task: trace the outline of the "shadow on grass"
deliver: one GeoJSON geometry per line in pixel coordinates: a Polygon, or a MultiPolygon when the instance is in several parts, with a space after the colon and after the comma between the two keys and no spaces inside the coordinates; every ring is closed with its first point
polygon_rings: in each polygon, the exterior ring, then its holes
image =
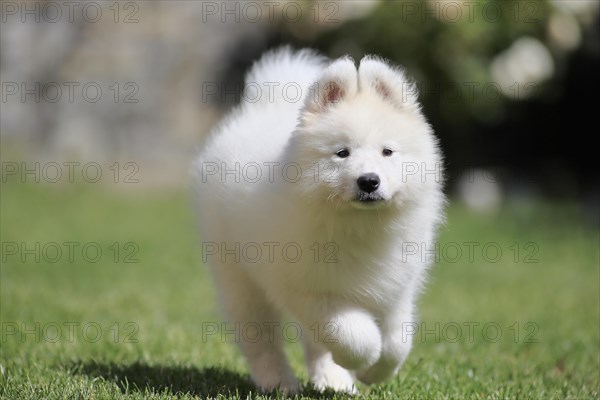
{"type": "MultiPolygon", "coordinates": [[[[94,378],[101,378],[115,383],[123,393],[143,393],[147,390],[154,393],[164,393],[166,388],[174,395],[188,394],[201,397],[215,397],[219,395],[232,396],[236,395],[240,398],[248,398],[250,394],[254,395],[260,392],[252,382],[248,376],[217,367],[212,367],[200,369],[189,366],[171,366],[151,365],[136,363],[126,365],[114,363],[88,362],[79,362],[71,365],[71,372],[75,375],[84,375],[94,378]]],[[[303,398],[326,399],[331,399],[334,394],[329,392],[321,393],[311,388],[304,388],[301,394],[303,398]]],[[[273,394],[275,398],[285,398],[286,396],[273,394]]]]}

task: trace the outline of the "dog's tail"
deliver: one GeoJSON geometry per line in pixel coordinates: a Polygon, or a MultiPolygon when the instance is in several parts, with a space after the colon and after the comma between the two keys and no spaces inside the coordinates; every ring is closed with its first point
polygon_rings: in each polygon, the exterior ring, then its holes
{"type": "Polygon", "coordinates": [[[289,46],[285,46],[273,50],[267,53],[257,61],[246,75],[245,84],[245,94],[242,99],[246,103],[276,103],[282,101],[302,104],[310,86],[314,84],[329,62],[327,58],[310,49],[295,51],[289,46]]]}

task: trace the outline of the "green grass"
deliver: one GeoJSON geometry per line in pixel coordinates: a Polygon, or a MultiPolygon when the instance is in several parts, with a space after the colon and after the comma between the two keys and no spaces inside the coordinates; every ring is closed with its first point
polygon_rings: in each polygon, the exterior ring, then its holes
{"type": "MultiPolygon", "coordinates": [[[[248,378],[246,364],[233,343],[224,342],[216,335],[203,339],[203,323],[220,321],[208,270],[202,265],[188,193],[165,190],[158,192],[112,192],[96,185],[25,185],[7,183],[1,189],[1,239],[3,244],[0,307],[2,321],[0,399],[95,399],[245,398],[258,396],[248,378]],[[80,241],[71,263],[66,253],[55,263],[7,254],[7,242],[29,245],[80,241]],[[104,252],[97,263],[87,262],[79,249],[87,242],[97,243],[104,252]],[[130,241],[138,245],[137,263],[122,262],[133,247],[120,251],[115,262],[114,241],[122,247],[130,241]],[[99,326],[103,337],[94,340],[99,326]],[[57,324],[62,333],[55,342],[57,324]]],[[[439,241],[447,256],[434,267],[427,289],[420,301],[420,326],[433,331],[426,335],[416,334],[412,353],[398,376],[387,383],[360,389],[366,399],[436,398],[598,398],[600,366],[599,237],[597,221],[587,222],[584,212],[570,204],[511,204],[494,216],[477,216],[458,206],[451,206],[439,241]],[[480,251],[484,243],[497,243],[504,253],[497,262],[487,261],[480,251]],[[533,248],[524,248],[531,241],[539,249],[531,264],[522,261],[533,248]],[[465,242],[479,242],[471,262],[465,242]],[[463,251],[463,257],[451,263],[457,244],[463,251]],[[521,248],[516,260],[510,246],[516,242],[521,248]],[[500,338],[493,342],[494,326],[503,329],[500,338]],[[478,323],[470,338],[467,323],[478,323]],[[457,323],[464,335],[455,340],[457,323]]],[[[295,373],[307,383],[300,347],[290,343],[288,350],[295,373]]],[[[300,398],[346,398],[330,393],[319,395],[308,387],[300,398]]]]}

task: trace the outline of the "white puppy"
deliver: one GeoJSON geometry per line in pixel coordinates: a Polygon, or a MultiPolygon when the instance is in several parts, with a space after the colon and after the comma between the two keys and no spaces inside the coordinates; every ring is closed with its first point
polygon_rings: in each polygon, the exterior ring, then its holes
{"type": "Polygon", "coordinates": [[[414,87],[400,70],[374,56],[363,57],[357,70],[354,61],[347,57],[330,62],[308,50],[298,52],[283,48],[266,55],[248,72],[243,101],[215,128],[193,167],[197,183],[203,259],[211,265],[221,302],[232,329],[238,329],[240,348],[248,360],[254,382],[263,389],[297,390],[298,384],[282,351],[284,338],[302,336],[310,379],[317,388],[355,392],[354,377],[365,383],[379,382],[395,375],[411,349],[411,336],[407,330],[415,318],[414,302],[425,277],[430,258],[422,255],[432,250],[436,227],[441,220],[444,198],[441,189],[441,158],[433,132],[420,111],[414,87]],[[280,312],[286,313],[297,325],[280,323],[280,312]]]}

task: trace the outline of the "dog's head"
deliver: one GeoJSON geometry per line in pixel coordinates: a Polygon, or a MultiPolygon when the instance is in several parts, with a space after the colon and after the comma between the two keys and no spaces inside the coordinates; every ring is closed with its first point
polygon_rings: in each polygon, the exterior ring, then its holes
{"type": "Polygon", "coordinates": [[[402,71],[375,57],[368,56],[363,58],[357,71],[352,59],[344,58],[334,61],[311,88],[289,147],[290,158],[302,168],[303,178],[300,183],[303,191],[319,199],[335,203],[337,207],[346,205],[363,209],[400,206],[410,201],[418,201],[420,196],[438,188],[441,182],[441,162],[433,132],[421,113],[414,84],[406,79],[402,71]]]}

